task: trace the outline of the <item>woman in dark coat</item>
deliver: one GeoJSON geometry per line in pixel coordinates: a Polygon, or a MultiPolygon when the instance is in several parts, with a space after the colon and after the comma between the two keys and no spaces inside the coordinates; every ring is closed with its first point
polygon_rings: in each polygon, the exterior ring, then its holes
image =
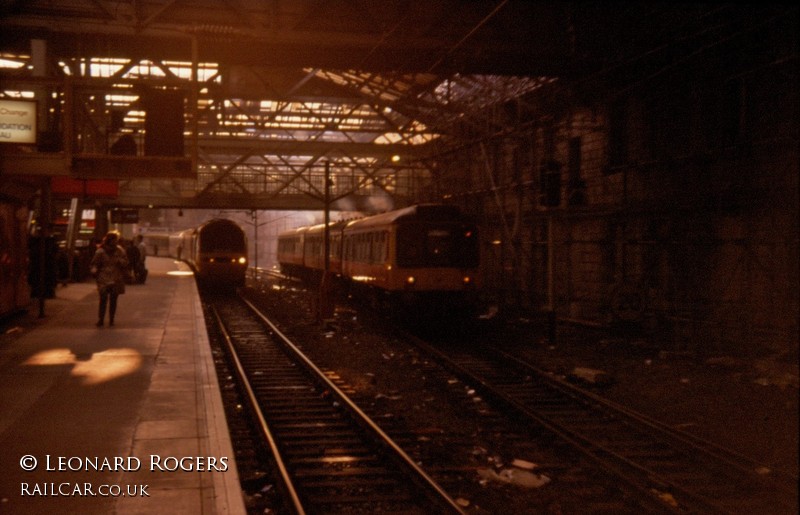
{"type": "Polygon", "coordinates": [[[115,230],[107,234],[98,248],[91,262],[91,270],[95,276],[99,295],[99,314],[97,327],[103,326],[106,308],[108,304],[109,318],[109,325],[113,326],[117,303],[117,296],[125,292],[125,275],[128,265],[127,253],[119,244],[119,235],[115,230]]]}

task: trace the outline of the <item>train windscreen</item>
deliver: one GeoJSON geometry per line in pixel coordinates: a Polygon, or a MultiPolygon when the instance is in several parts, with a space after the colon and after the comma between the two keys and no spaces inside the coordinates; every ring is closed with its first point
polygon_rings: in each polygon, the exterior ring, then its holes
{"type": "Polygon", "coordinates": [[[406,223],[398,226],[397,233],[397,266],[405,268],[443,267],[470,268],[477,268],[479,263],[479,253],[477,232],[474,226],[464,224],[426,223],[406,223]]]}
{"type": "Polygon", "coordinates": [[[244,234],[237,227],[226,225],[218,224],[213,226],[208,226],[203,229],[199,243],[201,252],[218,252],[243,251],[245,244],[244,234]]]}

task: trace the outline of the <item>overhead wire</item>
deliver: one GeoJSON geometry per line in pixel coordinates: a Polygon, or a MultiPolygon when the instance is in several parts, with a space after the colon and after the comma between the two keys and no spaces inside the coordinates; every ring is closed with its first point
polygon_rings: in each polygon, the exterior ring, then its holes
{"type": "Polygon", "coordinates": [[[427,73],[432,73],[434,69],[438,67],[441,63],[470,38],[502,9],[508,2],[508,0],[503,0],[495,6],[484,18],[454,45],[446,51],[444,55],[442,56],[428,68],[427,73]]]}

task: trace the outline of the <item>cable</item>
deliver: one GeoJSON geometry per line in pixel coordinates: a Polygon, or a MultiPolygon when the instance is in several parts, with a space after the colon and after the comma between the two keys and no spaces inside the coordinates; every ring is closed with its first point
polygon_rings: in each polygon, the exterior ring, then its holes
{"type": "Polygon", "coordinates": [[[460,40],[453,46],[428,69],[426,73],[430,73],[443,62],[445,58],[458,48],[493,17],[501,9],[508,3],[508,0],[502,0],[496,7],[473,28],[460,40]]]}

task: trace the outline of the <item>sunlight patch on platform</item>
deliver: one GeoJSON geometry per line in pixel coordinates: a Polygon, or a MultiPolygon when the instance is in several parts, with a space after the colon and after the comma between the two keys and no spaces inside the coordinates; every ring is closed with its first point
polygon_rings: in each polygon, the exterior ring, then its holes
{"type": "Polygon", "coordinates": [[[69,349],[62,348],[43,351],[33,355],[25,361],[22,365],[35,366],[72,365],[71,376],[81,379],[82,384],[88,386],[96,385],[132,374],[141,367],[142,357],[136,350],[125,348],[108,350],[92,353],[76,353],[69,349]]]}

